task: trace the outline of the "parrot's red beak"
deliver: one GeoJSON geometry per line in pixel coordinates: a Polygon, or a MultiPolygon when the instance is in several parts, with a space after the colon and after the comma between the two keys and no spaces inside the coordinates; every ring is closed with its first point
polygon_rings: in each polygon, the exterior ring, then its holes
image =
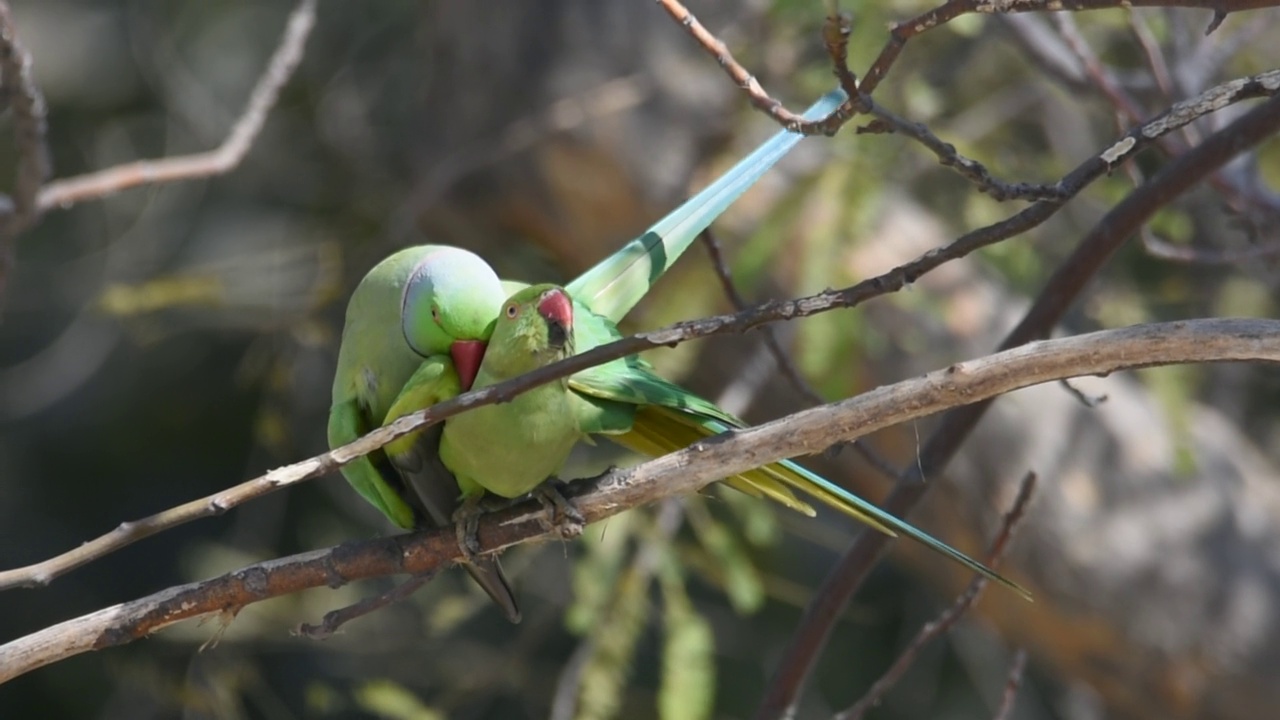
{"type": "Polygon", "coordinates": [[[553,346],[562,347],[567,343],[569,334],[573,326],[573,311],[571,302],[566,293],[559,289],[551,289],[542,294],[537,307],[539,314],[547,321],[550,341],[553,346]]]}
{"type": "Polygon", "coordinates": [[[474,340],[464,341],[460,340],[452,343],[450,347],[450,353],[455,369],[459,376],[463,392],[470,390],[483,360],[487,344],[483,341],[474,340]]]}

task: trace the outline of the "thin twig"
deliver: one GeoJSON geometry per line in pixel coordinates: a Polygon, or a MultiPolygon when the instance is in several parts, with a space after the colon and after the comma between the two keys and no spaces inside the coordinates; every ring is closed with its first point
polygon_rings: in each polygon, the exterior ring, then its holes
{"type": "Polygon", "coordinates": [[[1146,20],[1143,12],[1130,8],[1127,13],[1129,26],[1131,31],[1142,49],[1152,76],[1165,101],[1172,101],[1175,96],[1174,83],[1159,43],[1146,20]]]}
{"type": "MultiPolygon", "coordinates": [[[[1222,4],[1214,0],[1024,0],[1018,2],[998,2],[994,0],[952,0],[919,16],[891,26],[889,40],[861,82],[847,66],[847,44],[850,34],[848,18],[839,14],[829,16],[824,27],[824,43],[832,59],[834,72],[850,98],[825,118],[809,121],[787,109],[782,102],[766,93],[756,78],[734,59],[723,42],[708,30],[677,0],[656,0],[691,35],[747,95],[751,104],[777,121],[783,127],[796,133],[832,135],[856,114],[871,114],[878,120],[859,132],[898,132],[920,143],[936,155],[944,166],[953,168],[994,199],[1063,200],[1066,196],[1061,187],[1045,184],[1004,182],[994,178],[983,164],[961,155],[952,145],[941,140],[923,125],[900,118],[874,102],[870,97],[910,39],[928,30],[970,13],[1014,13],[1149,6],[1207,7],[1218,11],[1222,4]]],[[[1237,0],[1229,12],[1263,8],[1275,3],[1270,0],[1237,0]]],[[[1134,120],[1139,116],[1134,106],[1126,102],[1134,120]]],[[[1114,95],[1117,88],[1103,84],[1109,95],[1114,95]]],[[[1113,100],[1120,101],[1125,98],[1121,92],[1113,100]]]]}
{"type": "Polygon", "coordinates": [[[315,640],[323,640],[329,638],[344,624],[406,599],[437,576],[440,567],[427,572],[415,575],[382,594],[364,599],[351,605],[326,613],[319,624],[301,623],[294,633],[315,640]]]}
{"type": "Polygon", "coordinates": [[[306,42],[315,23],[316,0],[301,0],[290,15],[279,45],[251,94],[243,113],[233,126],[225,140],[217,148],[199,153],[153,160],[141,160],[70,178],[54,181],[45,186],[39,194],[38,207],[41,212],[57,208],[66,208],[83,201],[100,199],[120,191],[141,185],[204,178],[226,173],[239,165],[263,127],[267,116],[277,99],[281,88],[287,83],[303,56],[306,42]]]}
{"type": "MultiPolygon", "coordinates": [[[[773,326],[767,325],[762,327],[765,343],[784,375],[797,393],[814,405],[824,404],[825,400],[802,376],[783,347],[773,326]]],[[[703,231],[702,236],[714,268],[726,295],[737,311],[742,311],[750,307],[745,299],[737,289],[718,242],[708,227],[703,231]]],[[[898,478],[898,470],[864,440],[857,440],[850,445],[876,470],[892,481],[898,478]]],[[[829,449],[837,453],[843,445],[838,444],[829,449]]]]}
{"type": "MultiPolygon", "coordinates": [[[[1130,193],[1097,223],[1053,275],[1017,327],[1002,343],[1000,348],[1012,348],[1046,336],[1090,280],[1122,244],[1158,211],[1219,167],[1280,130],[1280,98],[1271,97],[1163,168],[1144,185],[1130,193]]],[[[887,539],[863,532],[834,567],[811,602],[767,689],[756,716],[760,720],[770,720],[787,716],[811,672],[836,621],[887,547],[887,539]]],[[[917,463],[894,486],[883,506],[901,517],[907,515],[928,491],[926,480],[941,473],[990,405],[986,400],[948,411],[921,451],[917,463]]],[[[1120,154],[1128,154],[1133,148],[1119,145],[1113,149],[1120,154]]],[[[1280,88],[1280,72],[1272,84],[1280,88]]]]}
{"type": "Polygon", "coordinates": [[[898,133],[918,142],[935,155],[942,166],[952,168],[981,191],[1000,201],[1012,199],[1037,200],[1060,200],[1063,196],[1063,189],[1052,185],[1006,182],[995,178],[983,164],[960,154],[954,146],[941,140],[923,124],[910,122],[883,108],[858,87],[856,77],[847,65],[847,46],[851,33],[848,17],[843,15],[829,16],[824,27],[825,45],[835,70],[835,74],[846,94],[855,99],[854,106],[857,112],[872,115],[876,121],[858,129],[857,133],[898,133]]]}
{"type": "Polygon", "coordinates": [[[778,100],[768,94],[753,75],[737,62],[722,41],[705,28],[687,8],[677,0],[655,0],[678,23],[683,27],[745,93],[753,106],[772,118],[784,128],[807,135],[821,134],[833,135],[853,113],[851,101],[847,101],[825,118],[814,121],[806,121],[802,115],[791,112],[778,100]]]}
{"type": "Polygon", "coordinates": [[[1059,384],[1066,392],[1087,408],[1092,409],[1096,408],[1102,403],[1108,400],[1108,396],[1104,394],[1097,396],[1088,395],[1068,380],[1062,380],[1059,384]]]}
{"type": "MultiPolygon", "coordinates": [[[[844,711],[835,715],[835,720],[859,720],[873,707],[879,704],[887,692],[895,686],[906,672],[914,665],[920,654],[929,644],[952,628],[968,611],[981,595],[987,584],[987,578],[977,575],[962,594],[958,596],[950,607],[920,629],[893,663],[857,702],[844,711]]],[[[1014,503],[1003,517],[1002,524],[988,551],[986,565],[997,570],[1015,529],[1024,515],[1036,483],[1035,472],[1028,472],[1021,481],[1014,503]]]]}
{"type": "Polygon", "coordinates": [[[16,261],[14,247],[17,236],[34,223],[38,216],[36,200],[39,189],[49,172],[49,157],[45,139],[46,125],[44,99],[32,76],[32,58],[19,40],[8,2],[0,1],[0,99],[13,111],[14,139],[18,159],[12,197],[0,196],[0,211],[4,212],[0,224],[0,308],[16,261]]]}
{"type": "Polygon", "coordinates": [[[1226,249],[1194,247],[1174,244],[1160,238],[1147,228],[1141,235],[1144,250],[1153,257],[1174,262],[1210,266],[1235,265],[1280,255],[1280,243],[1275,243],[1231,250],[1226,249]]]}
{"type": "MultiPolygon", "coordinates": [[[[822,404],[825,400],[802,376],[781,344],[775,328],[771,325],[761,327],[766,345],[786,378],[796,392],[812,404],[822,404]]],[[[725,293],[736,311],[742,311],[751,307],[738,290],[723,255],[721,248],[712,231],[708,228],[703,231],[701,235],[718,278],[725,293]]]]}
{"type": "MultiPolygon", "coordinates": [[[[1256,361],[1280,364],[1280,319],[1209,319],[1144,325],[1038,342],[959,364],[822,407],[808,409],[762,425],[716,436],[631,468],[611,470],[598,478],[571,483],[568,494],[587,522],[596,522],[657,499],[695,492],[710,482],[784,458],[817,451],[832,443],[852,439],[963,403],[980,402],[1010,391],[1071,376],[1108,374],[1127,369],[1173,363],[1256,361]]],[[[81,653],[129,643],[182,620],[235,610],[256,602],[320,586],[337,587],[351,581],[400,573],[420,574],[462,559],[452,527],[342,545],[256,564],[213,579],[177,587],[60,623],[0,646],[0,683],[38,668],[81,653]]],[[[538,502],[527,501],[481,519],[478,535],[480,552],[485,555],[528,541],[553,538],[538,502]]]]}
{"type": "MultiPolygon", "coordinates": [[[[1118,122],[1136,123],[1144,113],[1138,102],[1125,90],[1113,71],[1103,63],[1083,36],[1071,15],[1058,13],[1053,16],[1060,34],[1070,50],[1075,54],[1095,87],[1119,114],[1118,122]]],[[[1229,206],[1244,215],[1251,208],[1263,213],[1266,219],[1254,223],[1264,227],[1280,222],[1280,205],[1268,196],[1247,191],[1240,182],[1229,179],[1224,173],[1216,172],[1207,178],[1210,185],[1221,194],[1229,206]]],[[[1175,157],[1187,151],[1191,143],[1200,139],[1192,124],[1184,124],[1180,129],[1187,141],[1172,133],[1157,139],[1156,145],[1169,157],[1175,157]]]]}
{"type": "Polygon", "coordinates": [[[1001,704],[992,720],[1007,720],[1011,715],[1025,670],[1028,655],[1025,649],[1020,648],[1016,651],[1010,666],[1002,696],[1001,704]]]}

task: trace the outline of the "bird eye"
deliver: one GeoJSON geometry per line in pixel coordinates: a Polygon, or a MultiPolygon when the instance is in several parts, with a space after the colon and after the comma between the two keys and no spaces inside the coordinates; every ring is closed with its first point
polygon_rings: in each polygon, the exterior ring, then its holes
{"type": "Polygon", "coordinates": [[[437,306],[432,306],[431,311],[432,319],[436,324],[440,324],[441,320],[440,312],[437,306]]]}
{"type": "Polygon", "coordinates": [[[517,308],[514,304],[506,306],[505,313],[508,318],[515,318],[517,314],[517,308]]]}

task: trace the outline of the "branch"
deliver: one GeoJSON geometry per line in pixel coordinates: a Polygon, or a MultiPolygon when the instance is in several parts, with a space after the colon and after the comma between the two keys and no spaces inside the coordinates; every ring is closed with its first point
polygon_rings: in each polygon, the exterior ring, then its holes
{"type": "MultiPolygon", "coordinates": [[[[769,116],[787,130],[808,135],[832,135],[856,114],[868,111],[870,98],[895,62],[908,41],[925,32],[967,14],[1011,14],[1035,12],[1081,11],[1114,8],[1153,7],[1179,7],[1202,8],[1214,11],[1216,24],[1229,13],[1272,7],[1278,4],[1275,0],[951,0],[938,7],[890,27],[888,40],[857,88],[845,87],[850,98],[825,118],[809,122],[766,92],[756,78],[734,59],[724,43],[702,25],[679,0],[655,0],[717,62],[731,79],[747,96],[752,106],[769,116]]],[[[847,23],[840,16],[829,17],[823,41],[832,49],[847,23]]],[[[855,77],[844,68],[842,51],[835,59],[834,72],[845,86],[855,77]]],[[[849,33],[843,32],[845,42],[849,33]]]]}
{"type": "MultiPolygon", "coordinates": [[[[1280,363],[1280,321],[1264,319],[1207,319],[1143,325],[1033,343],[950,367],[835,403],[809,409],[759,426],[712,437],[677,452],[635,466],[571,484],[567,492],[587,522],[595,522],[661,498],[693,492],[715,480],[788,457],[821,451],[826,447],[962,404],[985,400],[1023,387],[1083,375],[1105,375],[1122,370],[1176,363],[1255,361],[1280,363]]],[[[453,527],[436,530],[352,543],[260,563],[208,580],[176,587],[51,626],[0,646],[0,683],[62,659],[85,652],[130,643],[177,622],[214,613],[235,612],[252,603],[320,586],[337,587],[352,581],[399,573],[424,574],[461,558],[453,527]]],[[[558,538],[554,530],[546,530],[540,504],[530,500],[482,519],[478,535],[481,553],[490,553],[533,540],[558,538]]]]}
{"type": "MultiPolygon", "coordinates": [[[[801,373],[782,346],[777,333],[770,324],[762,328],[765,343],[782,373],[797,393],[812,405],[824,404],[825,400],[817,390],[802,377],[801,373]]],[[[707,228],[701,234],[717,276],[726,295],[734,307],[740,311],[747,309],[749,305],[737,288],[715,235],[707,228]]],[[[861,455],[868,464],[891,480],[899,476],[898,470],[863,439],[852,443],[853,448],[861,455]]],[[[838,445],[830,449],[836,453],[843,447],[838,445]]]]}
{"type": "Polygon", "coordinates": [[[432,580],[443,566],[423,574],[414,575],[408,580],[377,596],[363,599],[351,605],[326,613],[318,625],[306,623],[300,624],[293,633],[315,640],[327,639],[337,632],[344,624],[411,597],[413,593],[432,580]]]}
{"type": "Polygon", "coordinates": [[[1008,672],[1000,706],[994,716],[994,720],[1007,720],[1011,715],[1017,696],[1017,692],[1021,684],[1027,660],[1027,651],[1020,647],[1015,653],[1008,672]]]}
{"type": "MultiPolygon", "coordinates": [[[[942,614],[922,627],[890,667],[853,706],[834,716],[834,720],[861,720],[872,707],[879,704],[885,695],[914,664],[927,645],[951,629],[968,611],[980,597],[988,582],[985,576],[975,576],[967,588],[942,614]]],[[[1029,472],[1023,478],[1013,504],[1003,518],[1001,527],[988,550],[987,566],[994,570],[1002,560],[1014,531],[1023,517],[1035,487],[1036,479],[1034,472],[1029,472]]]]}
{"type": "MultiPolygon", "coordinates": [[[[815,405],[824,403],[824,399],[803,377],[783,347],[774,327],[765,325],[762,329],[765,343],[782,373],[797,394],[815,405]]],[[[750,306],[737,288],[724,257],[720,245],[713,232],[708,227],[700,235],[706,247],[714,269],[726,296],[736,311],[747,310],[750,306]]]]}
{"type": "MultiPolygon", "coordinates": [[[[1087,284],[1117,249],[1157,211],[1222,165],[1280,129],[1280,98],[1272,97],[1162,168],[1149,182],[1133,191],[1097,223],[1048,282],[1019,325],[1001,344],[1003,350],[1046,336],[1087,284]]],[[[828,576],[812,601],[770,684],[756,717],[764,720],[785,716],[792,707],[836,620],[886,548],[888,539],[863,532],[828,576]]],[[[926,479],[942,472],[989,405],[976,401],[946,414],[907,475],[897,481],[884,506],[898,516],[906,516],[928,490],[926,479]]],[[[1130,141],[1140,142],[1132,133],[1100,158],[1132,153],[1130,141]]],[[[1274,93],[1280,83],[1280,72],[1262,84],[1274,93]]],[[[1166,123],[1159,118],[1143,128],[1166,129],[1166,123]]],[[[1185,113],[1175,112],[1188,103],[1181,103],[1163,117],[1171,119],[1185,113]]],[[[1020,214],[1041,206],[1038,202],[1020,214]]]]}
{"type": "Polygon", "coordinates": [[[99,199],[120,191],[141,185],[205,178],[225,173],[239,165],[264,125],[268,113],[277,100],[280,90],[290,78],[303,56],[306,41],[315,23],[316,0],[301,0],[290,15],[280,43],[252,92],[243,113],[233,126],[223,143],[216,148],[205,152],[153,160],[142,160],[50,183],[40,190],[37,211],[43,212],[56,208],[67,208],[82,201],[99,199]]]}

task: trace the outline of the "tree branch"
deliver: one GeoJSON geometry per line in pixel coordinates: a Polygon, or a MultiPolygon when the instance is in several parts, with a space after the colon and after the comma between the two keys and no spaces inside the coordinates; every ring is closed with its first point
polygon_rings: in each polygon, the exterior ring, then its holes
{"type": "MultiPolygon", "coordinates": [[[[1080,11],[1113,8],[1153,7],[1187,7],[1214,10],[1216,24],[1229,13],[1276,6],[1276,0],[953,0],[908,20],[894,24],[889,30],[890,37],[857,88],[844,87],[850,98],[825,118],[809,121],[785,107],[781,101],[768,94],[754,76],[736,61],[723,42],[703,26],[679,0],[655,0],[717,62],[731,79],[747,96],[752,105],[790,131],[810,135],[831,135],[857,114],[869,111],[870,97],[896,61],[908,41],[925,32],[967,14],[1010,14],[1038,12],[1080,11]]],[[[829,17],[824,40],[830,48],[835,46],[832,30],[838,34],[846,22],[840,17],[829,17]]],[[[845,87],[855,77],[844,67],[842,53],[835,61],[835,73],[845,87]]],[[[1028,193],[1035,196],[1037,187],[1028,186],[1028,193]]],[[[971,169],[959,163],[960,169],[971,169]]]]}
{"type": "Polygon", "coordinates": [[[268,113],[302,58],[306,42],[315,23],[316,0],[301,0],[290,15],[280,43],[252,92],[243,113],[235,123],[224,141],[217,148],[204,152],[155,160],[141,160],[70,178],[53,181],[41,188],[38,199],[38,211],[43,212],[57,208],[67,208],[79,202],[103,198],[117,192],[141,185],[196,179],[225,173],[239,165],[264,125],[268,113]]]}
{"type": "MultiPolygon", "coordinates": [[[[954,600],[952,604],[937,617],[921,628],[894,662],[873,684],[863,696],[849,708],[835,715],[833,720],[860,720],[874,707],[880,703],[885,695],[915,663],[921,653],[929,643],[946,633],[960,621],[982,594],[989,580],[982,576],[975,576],[965,591],[954,600]]],[[[1000,529],[990,545],[986,560],[987,567],[998,569],[1015,529],[1023,517],[1035,488],[1036,476],[1033,471],[1024,476],[1012,506],[1005,514],[1000,529]]]]}
{"type": "MultiPolygon", "coordinates": [[[[1280,97],[1272,97],[1162,168],[1149,182],[1133,191],[1098,222],[1054,274],[1018,326],[1001,345],[1004,350],[1047,335],[1087,284],[1117,249],[1157,211],[1222,165],[1280,129],[1280,97]]],[[[863,532],[824,581],[823,589],[813,598],[755,717],[766,720],[785,716],[794,704],[837,618],[888,545],[888,538],[863,532]]],[[[990,404],[976,401],[947,413],[908,473],[896,483],[884,506],[898,516],[905,516],[928,491],[926,479],[941,473],[990,404]]],[[[1100,158],[1132,153],[1131,134],[1100,158]]],[[[1142,127],[1165,129],[1159,118],[1142,127]]],[[[1274,91],[1280,76],[1274,76],[1266,84],[1274,91]]],[[[1038,202],[1019,215],[1041,206],[1038,202]]],[[[1183,114],[1170,111],[1168,118],[1183,114]]],[[[1143,131],[1141,135],[1149,140],[1152,136],[1143,131]]]]}
{"type": "MultiPolygon", "coordinates": [[[[1280,362],[1280,321],[1264,319],[1206,319],[1144,325],[1033,343],[880,388],[850,399],[806,410],[762,425],[709,438],[678,452],[570,485],[569,494],[588,522],[595,522],[660,498],[692,492],[717,479],[784,458],[820,451],[825,447],[965,403],[982,401],[1016,389],[1081,375],[1105,375],[1121,370],[1167,364],[1233,361],[1280,362]]],[[[52,626],[0,646],[0,683],[67,657],[131,642],[180,621],[214,613],[235,612],[258,601],[321,586],[337,587],[350,581],[399,573],[421,574],[458,560],[460,553],[452,527],[351,543],[256,564],[213,579],[172,588],[52,626]]],[[[481,553],[492,553],[516,544],[557,536],[544,528],[539,504],[531,501],[481,519],[479,534],[481,553]]]]}

